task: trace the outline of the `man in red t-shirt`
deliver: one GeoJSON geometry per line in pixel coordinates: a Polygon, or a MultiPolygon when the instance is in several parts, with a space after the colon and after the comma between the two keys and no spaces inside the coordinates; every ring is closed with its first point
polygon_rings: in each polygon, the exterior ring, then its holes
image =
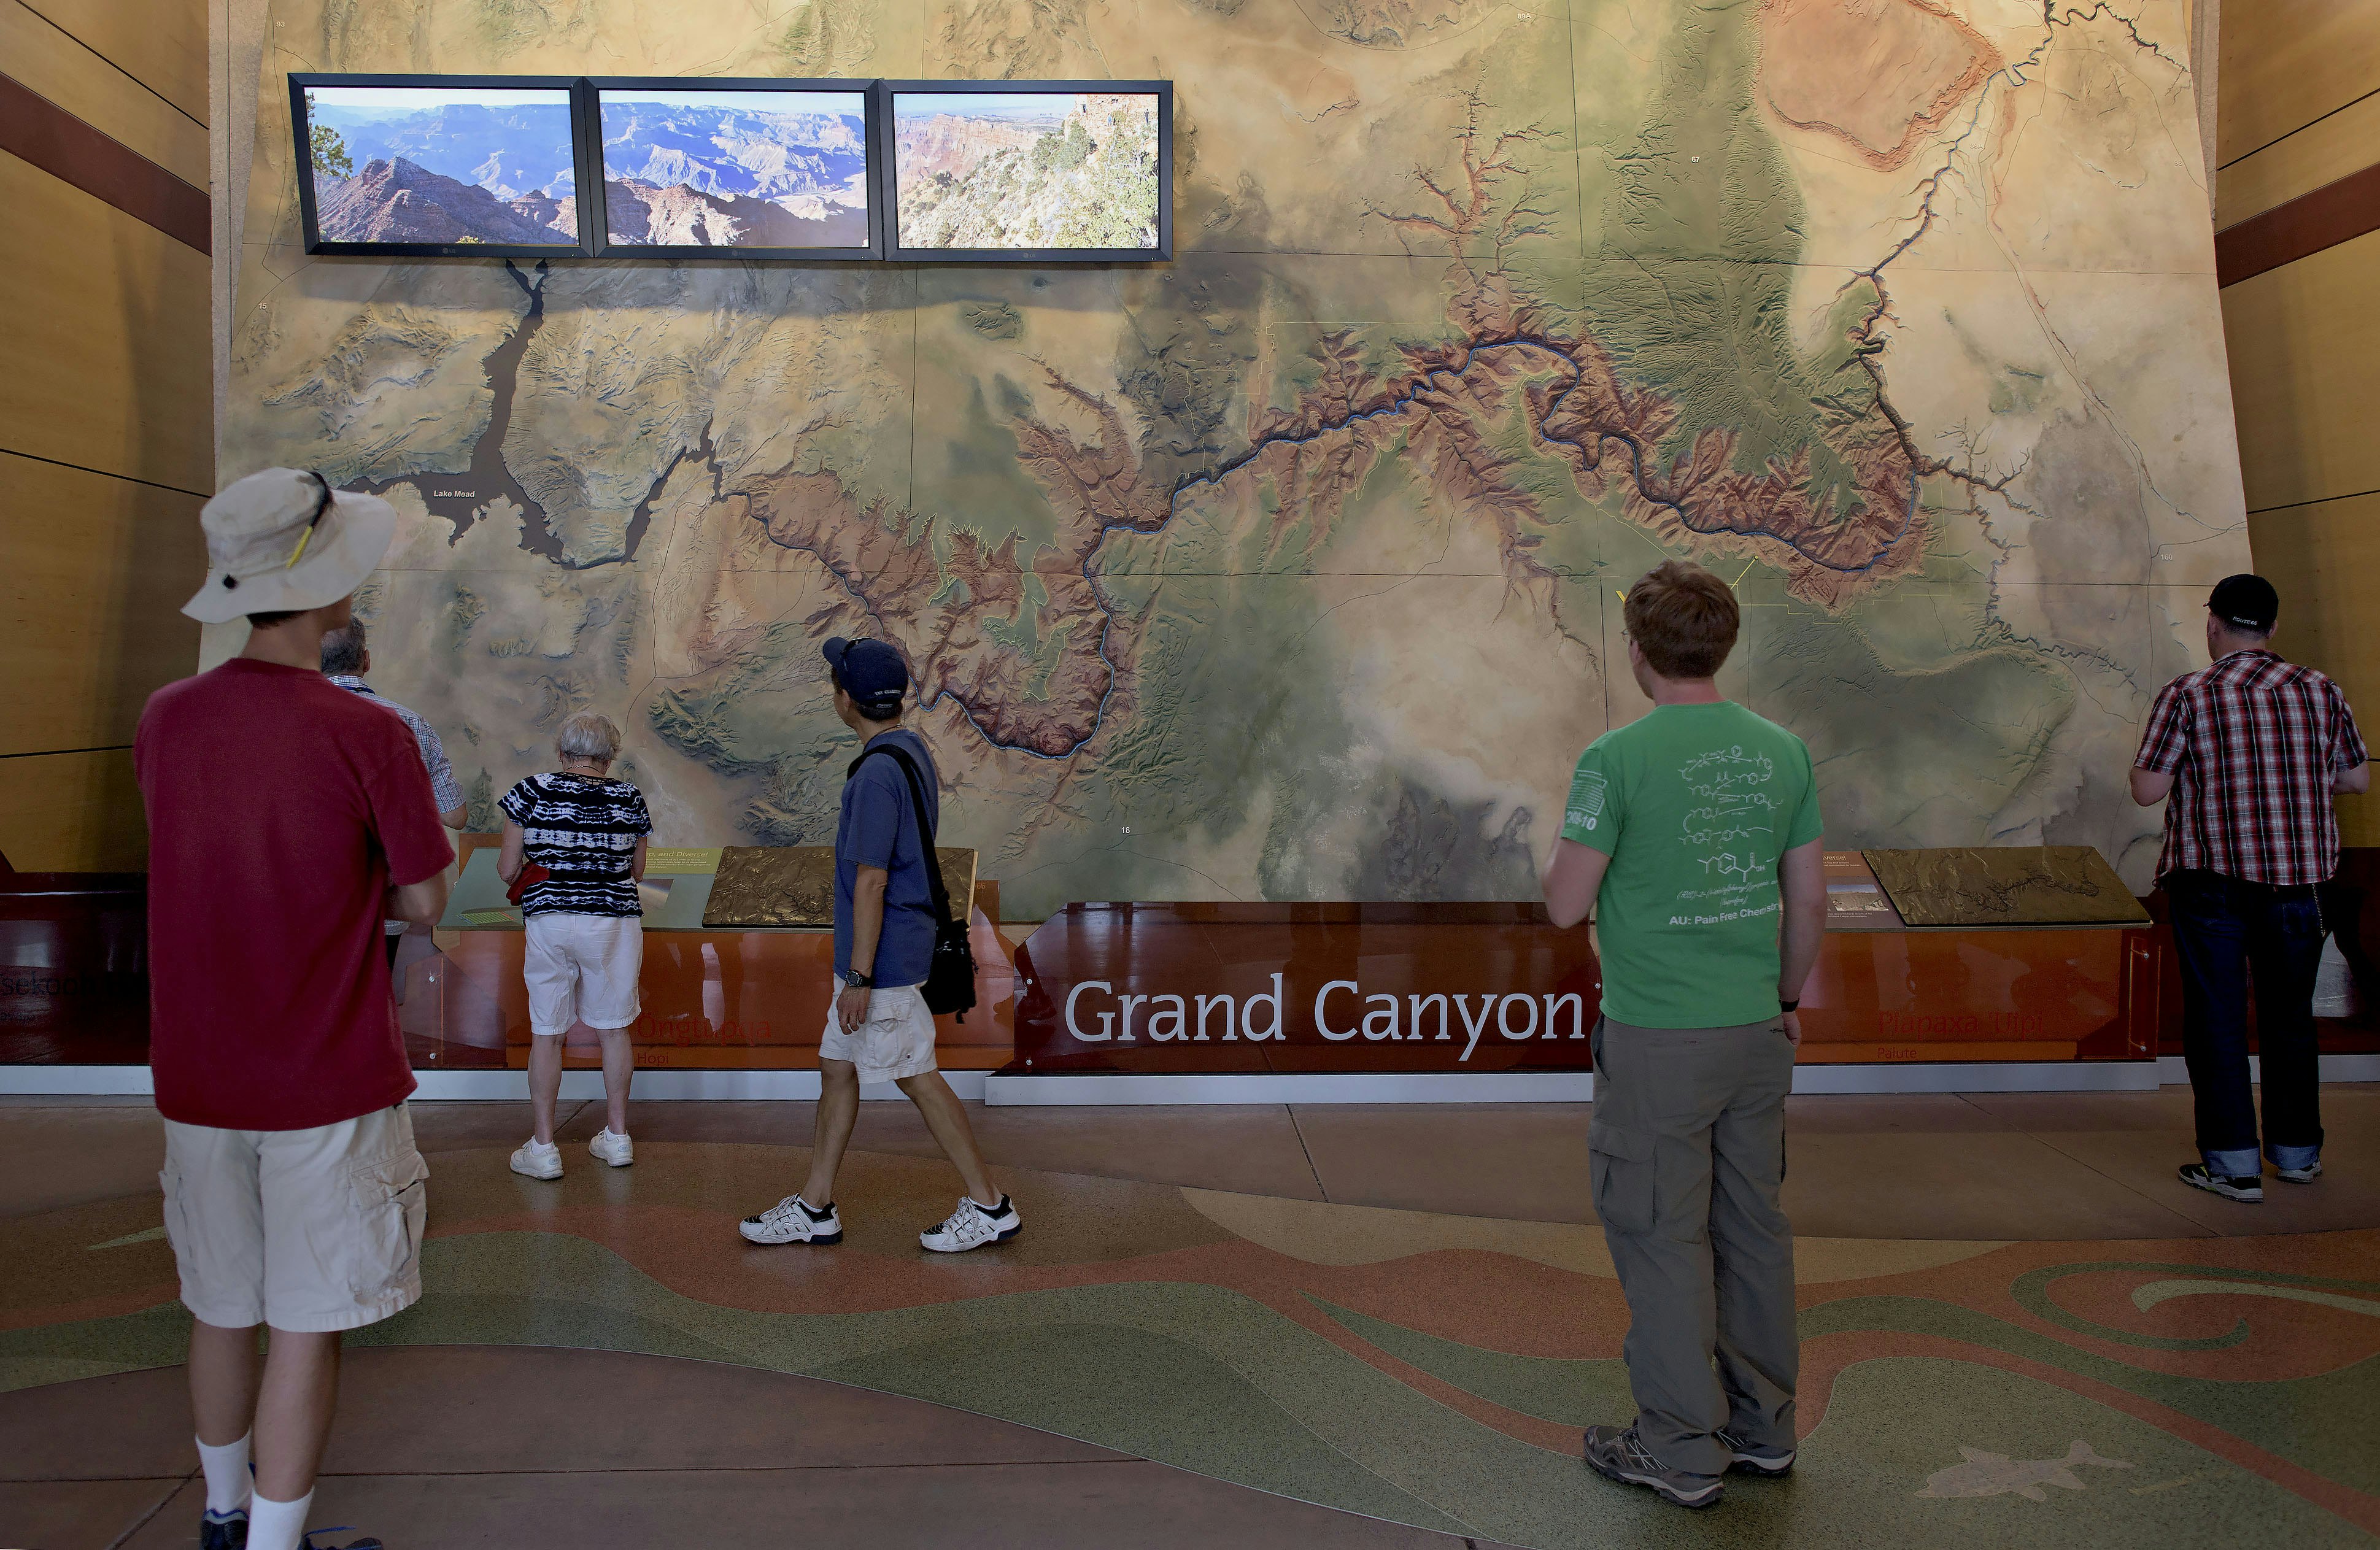
{"type": "Polygon", "coordinates": [[[398,718],[328,682],[319,670],[322,636],[349,621],[351,595],[386,551],[395,514],[377,497],[334,492],[320,475],[275,468],[236,481],[201,512],[212,569],[184,612],[211,624],[248,618],[249,642],[238,658],[153,694],[138,728],[134,758],[151,831],[152,1061],[157,1106],[165,1121],[164,1215],[193,1327],[188,1372],[208,1498],[200,1545],[298,1550],[335,1400],[341,1332],[388,1317],[418,1300],[427,1174],[404,1103],[415,1084],[398,1034],[382,938],[383,917],[431,923],[443,908],[451,853],[413,735],[398,718]],[[257,1326],[269,1327],[269,1355],[258,1361],[257,1326]]]}

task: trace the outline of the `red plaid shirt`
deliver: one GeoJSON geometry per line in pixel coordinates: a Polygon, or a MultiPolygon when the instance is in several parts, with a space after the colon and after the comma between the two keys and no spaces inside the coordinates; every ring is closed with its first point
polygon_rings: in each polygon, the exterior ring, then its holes
{"type": "Polygon", "coordinates": [[[2362,765],[2369,757],[2344,696],[2327,676],[2262,649],[2240,650],[2168,684],[2153,703],[2135,768],[2177,776],[2167,805],[2158,878],[2178,869],[2201,868],[2242,879],[2284,887],[2328,880],[2336,867],[2339,842],[2330,791],[2331,774],[2362,765]]]}

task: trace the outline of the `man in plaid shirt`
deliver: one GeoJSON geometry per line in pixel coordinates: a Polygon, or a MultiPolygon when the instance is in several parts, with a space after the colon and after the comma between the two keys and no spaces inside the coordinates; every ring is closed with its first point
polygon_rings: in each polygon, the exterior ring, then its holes
{"type": "Polygon", "coordinates": [[[2223,579],[2209,597],[2206,636],[2211,665],[2169,683],[2154,702],[2130,779],[2134,801],[2145,806],[2168,798],[2159,870],[2183,975],[2185,1053],[2193,1087],[2200,1161],[2180,1168],[2181,1181],[2242,1204],[2263,1201],[2262,1169],[2245,1034],[2247,986],[2252,965],[2262,1059],[2265,1156],[2284,1181],[2309,1184],[2321,1173],[2318,1060],[2311,1001],[2326,929],[2315,887],[2332,877],[2339,852],[2332,794],[2364,793],[2371,781],[2366,750],[2342,693],[2320,672],[2288,663],[2267,647],[2278,615],[2277,593],[2263,577],[2242,574],[2223,579]]]}

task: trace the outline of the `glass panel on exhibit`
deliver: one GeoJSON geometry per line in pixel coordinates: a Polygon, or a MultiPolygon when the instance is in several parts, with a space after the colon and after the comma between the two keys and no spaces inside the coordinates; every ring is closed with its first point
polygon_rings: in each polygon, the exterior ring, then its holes
{"type": "Polygon", "coordinates": [[[605,250],[865,254],[871,247],[868,92],[863,86],[703,85],[701,90],[676,89],[680,83],[598,81],[596,88],[604,181],[605,250]]]}
{"type": "Polygon", "coordinates": [[[374,78],[293,78],[293,107],[310,251],[434,254],[469,251],[541,253],[580,248],[572,90],[566,81],[488,85],[466,77],[427,84],[385,84],[374,78]]]}
{"type": "Polygon", "coordinates": [[[1062,87],[1039,84],[960,91],[904,84],[890,92],[895,249],[904,256],[978,254],[1002,256],[1162,258],[1170,247],[1168,91],[1160,82],[1062,87]]]}

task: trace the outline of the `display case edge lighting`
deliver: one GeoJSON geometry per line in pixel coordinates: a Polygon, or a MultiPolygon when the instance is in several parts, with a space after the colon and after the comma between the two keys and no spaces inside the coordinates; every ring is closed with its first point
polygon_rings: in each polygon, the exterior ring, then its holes
{"type": "Polygon", "coordinates": [[[889,224],[877,186],[878,117],[883,103],[876,78],[580,77],[578,84],[584,92],[581,132],[597,176],[597,212],[601,224],[591,232],[582,220],[581,237],[594,257],[646,260],[743,260],[802,263],[845,263],[882,261],[889,224]],[[842,92],[863,99],[863,157],[869,191],[868,244],[860,248],[808,248],[705,247],[611,243],[609,236],[607,174],[602,156],[601,96],[605,90],[842,92]]]}
{"type": "Polygon", "coordinates": [[[1172,124],[1174,83],[1172,79],[1121,80],[1044,79],[948,80],[887,79],[877,83],[884,97],[882,114],[883,138],[879,163],[884,222],[883,256],[889,261],[919,264],[1028,264],[1049,266],[1140,266],[1172,262],[1174,257],[1172,124]],[[1014,95],[1073,93],[1157,96],[1158,103],[1158,155],[1161,171],[1158,190],[1158,246],[1151,249],[996,248],[905,248],[900,246],[897,224],[897,148],[893,100],[902,93],[1014,95]]]}
{"type": "Polygon", "coordinates": [[[594,256],[584,208],[580,212],[578,243],[564,245],[325,242],[322,237],[310,169],[305,91],[314,87],[434,88],[557,91],[565,93],[571,111],[574,178],[582,190],[586,179],[585,132],[579,95],[585,77],[316,72],[292,71],[286,74],[290,96],[293,173],[298,188],[304,252],[317,258],[417,258],[552,259],[594,256]]]}

